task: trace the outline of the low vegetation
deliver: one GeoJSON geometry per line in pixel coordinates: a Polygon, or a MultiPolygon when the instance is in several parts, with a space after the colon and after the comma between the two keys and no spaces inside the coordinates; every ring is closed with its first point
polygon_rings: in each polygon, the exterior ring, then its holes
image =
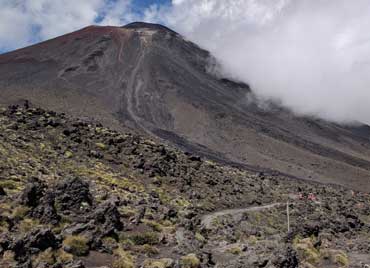
{"type": "Polygon", "coordinates": [[[86,120],[72,119],[60,114],[35,108],[26,108],[14,106],[0,111],[0,267],[27,267],[38,268],[51,263],[63,268],[82,267],[84,261],[91,263],[103,260],[105,266],[116,268],[153,268],[252,267],[350,267],[354,263],[352,256],[370,256],[370,251],[368,246],[370,223],[368,214],[370,207],[368,195],[341,188],[288,179],[281,176],[251,172],[209,161],[133,133],[120,133],[86,120]],[[290,202],[290,233],[287,232],[286,206],[265,207],[271,204],[285,204],[288,197],[290,202]]]}
{"type": "Polygon", "coordinates": [[[88,240],[83,236],[67,236],[64,240],[63,242],[64,250],[76,256],[82,256],[87,255],[89,251],[88,240]]]}

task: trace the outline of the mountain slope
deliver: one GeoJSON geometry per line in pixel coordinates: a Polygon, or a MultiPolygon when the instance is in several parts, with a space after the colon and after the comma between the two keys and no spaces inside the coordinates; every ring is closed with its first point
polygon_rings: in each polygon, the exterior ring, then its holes
{"type": "Polygon", "coordinates": [[[370,262],[369,235],[370,222],[369,213],[370,206],[368,194],[348,190],[338,186],[330,186],[278,176],[268,176],[217,164],[134,133],[115,131],[82,119],[73,119],[61,114],[36,108],[13,106],[0,111],[0,267],[9,268],[29,267],[34,268],[95,268],[99,267],[122,268],[142,267],[147,268],[244,268],[349,267],[359,268],[370,262]],[[289,200],[290,227],[288,232],[286,209],[289,200]]]}
{"type": "Polygon", "coordinates": [[[268,109],[255,102],[250,88],[245,84],[218,78],[207,71],[212,61],[209,53],[167,28],[160,25],[141,23],[134,23],[123,27],[103,27],[91,26],[70,34],[0,56],[0,103],[7,105],[25,99],[36,105],[81,117],[93,118],[116,129],[129,128],[173,143],[181,147],[220,161],[230,162],[257,170],[274,170],[300,178],[328,183],[334,183],[361,190],[370,191],[369,177],[370,173],[370,126],[346,127],[321,120],[299,117],[276,105],[269,105],[268,109]]]}

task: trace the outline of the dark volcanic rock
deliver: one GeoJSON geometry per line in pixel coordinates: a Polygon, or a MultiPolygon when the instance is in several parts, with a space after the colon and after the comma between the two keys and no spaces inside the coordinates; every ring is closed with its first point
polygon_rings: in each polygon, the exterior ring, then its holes
{"type": "Polygon", "coordinates": [[[32,254],[51,248],[55,249],[59,247],[59,242],[51,230],[52,229],[45,228],[39,229],[32,231],[19,239],[15,240],[9,247],[15,254],[15,258],[21,262],[25,262],[30,254],[32,254]]]}
{"type": "Polygon", "coordinates": [[[19,198],[19,202],[23,205],[25,205],[31,207],[36,207],[39,203],[44,194],[45,186],[41,181],[36,178],[32,178],[31,180],[26,186],[19,198]]]}
{"type": "Polygon", "coordinates": [[[40,203],[37,207],[32,210],[31,214],[33,218],[39,219],[41,223],[56,225],[59,221],[61,217],[57,214],[57,211],[55,207],[55,198],[54,193],[49,190],[45,195],[40,201],[40,203]]]}
{"type": "Polygon", "coordinates": [[[10,246],[12,241],[10,236],[8,235],[10,234],[5,233],[1,233],[0,236],[0,254],[1,256],[4,252],[4,251],[8,250],[10,246]]]}
{"type": "Polygon", "coordinates": [[[46,250],[47,248],[51,248],[56,249],[58,246],[58,242],[55,236],[51,230],[52,229],[41,229],[34,231],[29,234],[24,238],[23,237],[23,242],[31,248],[35,248],[41,250],[46,250]]]}
{"type": "Polygon", "coordinates": [[[6,193],[4,189],[2,189],[4,188],[0,186],[0,198],[2,196],[6,196],[6,193]]]}
{"type": "Polygon", "coordinates": [[[277,267],[282,268],[298,268],[299,266],[299,262],[296,251],[294,249],[290,248],[288,248],[285,256],[282,259],[281,258],[279,263],[277,263],[277,267]]]}
{"type": "Polygon", "coordinates": [[[104,236],[105,235],[110,235],[114,233],[123,229],[123,225],[120,219],[121,216],[117,208],[116,200],[112,199],[104,202],[97,207],[92,213],[92,217],[94,220],[96,226],[99,226],[104,236]]]}
{"type": "Polygon", "coordinates": [[[96,226],[93,225],[93,223],[75,223],[70,225],[65,229],[63,230],[63,234],[66,235],[77,235],[81,233],[86,231],[87,230],[95,230],[96,226]]]}
{"type": "Polygon", "coordinates": [[[88,183],[78,178],[72,178],[66,179],[58,182],[53,192],[55,199],[56,206],[62,211],[70,210],[75,211],[80,211],[84,203],[88,205],[92,205],[93,199],[90,193],[89,187],[88,183]]]}

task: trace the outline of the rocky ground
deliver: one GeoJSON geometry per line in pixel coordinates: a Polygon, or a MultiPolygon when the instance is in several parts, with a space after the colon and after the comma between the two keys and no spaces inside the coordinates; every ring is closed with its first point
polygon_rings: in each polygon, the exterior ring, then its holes
{"type": "Polygon", "coordinates": [[[267,174],[254,174],[248,171],[218,164],[135,134],[115,132],[98,124],[69,118],[65,115],[26,106],[13,106],[0,111],[0,267],[75,268],[109,267],[116,268],[128,268],[141,267],[147,268],[252,267],[278,267],[282,268],[305,267],[367,267],[370,263],[370,195],[338,187],[310,183],[267,174]],[[289,232],[287,215],[289,213],[289,232]]]}

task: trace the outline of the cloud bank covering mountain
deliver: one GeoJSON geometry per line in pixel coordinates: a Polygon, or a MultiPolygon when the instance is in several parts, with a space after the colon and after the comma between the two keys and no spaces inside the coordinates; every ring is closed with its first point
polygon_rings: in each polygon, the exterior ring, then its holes
{"type": "Polygon", "coordinates": [[[251,84],[254,91],[261,99],[272,98],[279,101],[299,114],[307,114],[341,122],[363,121],[370,124],[370,93],[369,89],[370,81],[370,39],[366,35],[370,25],[370,3],[366,0],[360,0],[350,3],[346,0],[331,1],[285,0],[229,0],[173,0],[171,4],[155,1],[139,13],[135,11],[135,2],[126,0],[110,1],[99,0],[87,1],[52,1],[48,0],[18,1],[0,0],[0,41],[3,50],[8,50],[74,30],[89,24],[99,24],[122,25],[130,21],[141,20],[166,24],[213,53],[222,65],[224,74],[251,84]]]}
{"type": "Polygon", "coordinates": [[[172,10],[166,17],[170,24],[196,42],[210,50],[222,63],[225,70],[233,76],[250,84],[261,97],[277,99],[298,113],[315,115],[337,121],[349,121],[356,120],[370,123],[370,102],[370,39],[365,35],[370,26],[370,2],[360,0],[349,4],[347,0],[331,1],[307,1],[303,0],[295,1],[284,0],[274,1],[195,1],[174,1],[172,10]]]}

